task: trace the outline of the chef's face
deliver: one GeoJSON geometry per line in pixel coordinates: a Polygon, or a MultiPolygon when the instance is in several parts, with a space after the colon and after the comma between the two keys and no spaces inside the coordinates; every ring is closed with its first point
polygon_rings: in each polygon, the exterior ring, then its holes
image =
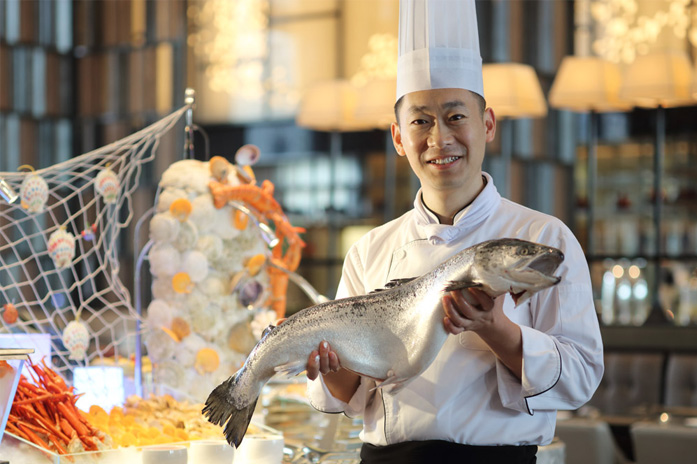
{"type": "Polygon", "coordinates": [[[436,89],[409,93],[405,95],[398,109],[398,123],[392,124],[392,136],[397,153],[402,156],[406,156],[413,171],[420,180],[425,194],[430,195],[434,194],[445,195],[478,192],[481,186],[481,169],[486,143],[494,139],[496,123],[493,111],[489,107],[482,112],[477,97],[469,91],[461,89],[436,89]]]}

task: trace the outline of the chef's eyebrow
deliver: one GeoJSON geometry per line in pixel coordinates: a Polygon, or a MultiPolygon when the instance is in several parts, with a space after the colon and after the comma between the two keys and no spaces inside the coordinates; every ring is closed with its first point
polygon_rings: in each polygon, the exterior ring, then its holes
{"type": "MultiPolygon", "coordinates": [[[[458,107],[466,107],[465,103],[460,100],[454,100],[446,102],[442,105],[442,109],[450,109],[458,107]]],[[[427,105],[423,105],[417,106],[415,105],[410,107],[408,113],[418,113],[426,111],[430,107],[427,105]]]]}

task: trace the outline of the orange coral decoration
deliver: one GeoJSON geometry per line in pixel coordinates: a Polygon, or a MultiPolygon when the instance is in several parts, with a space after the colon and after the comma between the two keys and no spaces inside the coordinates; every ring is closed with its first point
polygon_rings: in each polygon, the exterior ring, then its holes
{"type": "Polygon", "coordinates": [[[266,256],[263,254],[257,254],[249,259],[245,265],[247,270],[251,276],[256,276],[260,271],[266,261],[266,256]]]}
{"type": "Polygon", "coordinates": [[[249,218],[246,214],[238,210],[234,210],[233,215],[233,224],[237,230],[245,230],[248,224],[249,218]]]}
{"type": "MultiPolygon", "coordinates": [[[[230,201],[240,201],[245,202],[269,220],[273,221],[275,228],[275,233],[280,242],[272,249],[272,261],[275,265],[294,272],[299,265],[301,257],[301,249],[306,245],[298,234],[306,230],[291,225],[278,202],[273,198],[274,186],[272,182],[264,180],[261,187],[253,184],[238,185],[234,186],[214,181],[209,182],[209,188],[213,197],[214,206],[219,209],[226,205],[230,201]]],[[[288,275],[281,270],[270,267],[268,271],[270,277],[272,294],[270,303],[279,318],[284,317],[286,306],[286,293],[288,281],[288,275]]]]}

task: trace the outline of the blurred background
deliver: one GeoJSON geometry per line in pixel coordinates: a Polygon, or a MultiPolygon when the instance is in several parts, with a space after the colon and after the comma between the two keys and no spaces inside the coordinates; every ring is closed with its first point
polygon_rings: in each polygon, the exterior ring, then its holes
{"type": "MultiPolygon", "coordinates": [[[[0,171],[15,171],[19,165],[49,166],[115,141],[183,106],[186,87],[196,90],[194,156],[202,161],[216,155],[231,159],[238,147],[251,142],[263,153],[255,169],[258,178],[275,182],[277,198],[294,224],[307,229],[300,272],[323,294],[333,297],[346,249],[367,230],[410,209],[418,184],[404,159],[395,155],[390,136],[397,50],[397,0],[99,0],[0,0],[0,171]]],[[[697,42],[697,4],[690,0],[477,1],[487,100],[500,120],[496,139],[490,144],[484,165],[505,197],[563,219],[581,240],[591,266],[598,313],[609,349],[697,350],[697,167],[697,108],[694,65],[697,42]]],[[[183,121],[163,142],[153,163],[147,164],[132,206],[136,218],[152,205],[160,175],[171,163],[185,157],[183,121]]],[[[133,225],[121,234],[122,281],[133,282],[133,225]]],[[[289,313],[309,305],[310,301],[291,284],[288,303],[289,313]]]]}

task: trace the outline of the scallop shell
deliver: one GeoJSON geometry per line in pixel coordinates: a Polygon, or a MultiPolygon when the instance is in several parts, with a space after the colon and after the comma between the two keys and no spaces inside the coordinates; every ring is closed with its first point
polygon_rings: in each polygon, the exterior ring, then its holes
{"type": "Polygon", "coordinates": [[[195,247],[196,251],[203,253],[206,258],[210,261],[214,261],[221,256],[223,249],[223,242],[221,238],[217,236],[212,234],[207,234],[199,237],[195,247]]]}
{"type": "Polygon", "coordinates": [[[87,349],[89,345],[89,333],[87,327],[82,322],[76,321],[72,321],[67,325],[63,331],[62,339],[64,346],[69,350],[69,359],[74,360],[83,360],[85,357],[87,349]]]}
{"type": "Polygon", "coordinates": [[[119,192],[119,183],[117,175],[108,167],[99,172],[95,179],[95,189],[103,198],[105,203],[112,204],[116,202],[119,192]]]}
{"type": "Polygon", "coordinates": [[[176,342],[166,333],[158,328],[151,331],[146,334],[145,341],[149,357],[155,364],[159,363],[168,358],[176,346],[176,342]]]}
{"type": "Polygon", "coordinates": [[[147,309],[147,326],[152,330],[162,326],[170,326],[172,322],[172,308],[164,301],[160,299],[154,299],[149,305],[147,309]]]}
{"type": "Polygon", "coordinates": [[[189,220],[196,224],[200,233],[206,233],[212,230],[214,225],[213,222],[216,209],[213,204],[212,196],[209,194],[203,194],[198,196],[191,201],[192,207],[192,211],[189,220]]]}
{"type": "Polygon", "coordinates": [[[175,292],[181,294],[187,294],[191,293],[195,286],[187,272],[178,272],[173,276],[172,281],[172,287],[175,292]]]}
{"type": "Polygon", "coordinates": [[[187,221],[181,222],[178,234],[173,242],[174,246],[180,251],[185,251],[194,248],[198,239],[198,231],[196,225],[191,222],[188,219],[187,221]]]}
{"type": "Polygon", "coordinates": [[[228,160],[223,157],[219,156],[214,156],[210,159],[209,166],[211,176],[220,182],[227,183],[228,176],[230,172],[232,167],[228,160]]]}
{"type": "Polygon", "coordinates": [[[184,319],[180,317],[176,317],[172,319],[171,328],[172,332],[177,336],[180,341],[187,337],[191,332],[191,328],[189,323],[184,319]]]}
{"type": "Polygon", "coordinates": [[[21,204],[29,213],[39,213],[43,212],[48,198],[49,189],[45,180],[40,176],[36,174],[32,174],[27,176],[21,184],[20,191],[21,204]]]}
{"type": "Polygon", "coordinates": [[[215,333],[216,324],[221,320],[222,315],[222,311],[219,305],[214,303],[211,303],[202,310],[196,311],[191,311],[191,324],[192,328],[195,332],[203,334],[208,337],[213,333],[215,333]]]}
{"type": "Polygon", "coordinates": [[[48,253],[54,262],[55,266],[60,269],[70,266],[75,255],[75,238],[73,234],[65,230],[65,228],[61,227],[55,231],[49,236],[48,245],[48,253]]]}
{"type": "Polygon", "coordinates": [[[216,350],[212,348],[204,348],[199,350],[197,354],[194,366],[197,372],[202,375],[206,373],[214,372],[220,364],[220,359],[218,354],[216,350]]]}
{"type": "Polygon", "coordinates": [[[189,251],[182,254],[182,260],[181,269],[189,274],[191,281],[197,283],[202,282],[207,277],[209,268],[208,267],[208,261],[205,255],[198,251],[189,251]]]}
{"type": "Polygon", "coordinates": [[[181,222],[186,221],[189,217],[192,211],[192,203],[186,198],[178,198],[171,203],[169,210],[172,215],[181,222]]]}
{"type": "Polygon", "coordinates": [[[235,155],[235,160],[236,164],[243,166],[251,166],[255,164],[259,160],[260,156],[260,150],[257,146],[250,144],[246,144],[238,149],[235,155]]]}
{"type": "Polygon", "coordinates": [[[181,254],[171,245],[162,243],[154,245],[149,253],[150,269],[152,274],[159,276],[172,276],[180,266],[181,262],[181,254]]]}
{"type": "Polygon", "coordinates": [[[172,242],[178,235],[180,227],[180,223],[171,213],[159,213],[154,215],[150,221],[150,238],[157,242],[172,242]]]}

